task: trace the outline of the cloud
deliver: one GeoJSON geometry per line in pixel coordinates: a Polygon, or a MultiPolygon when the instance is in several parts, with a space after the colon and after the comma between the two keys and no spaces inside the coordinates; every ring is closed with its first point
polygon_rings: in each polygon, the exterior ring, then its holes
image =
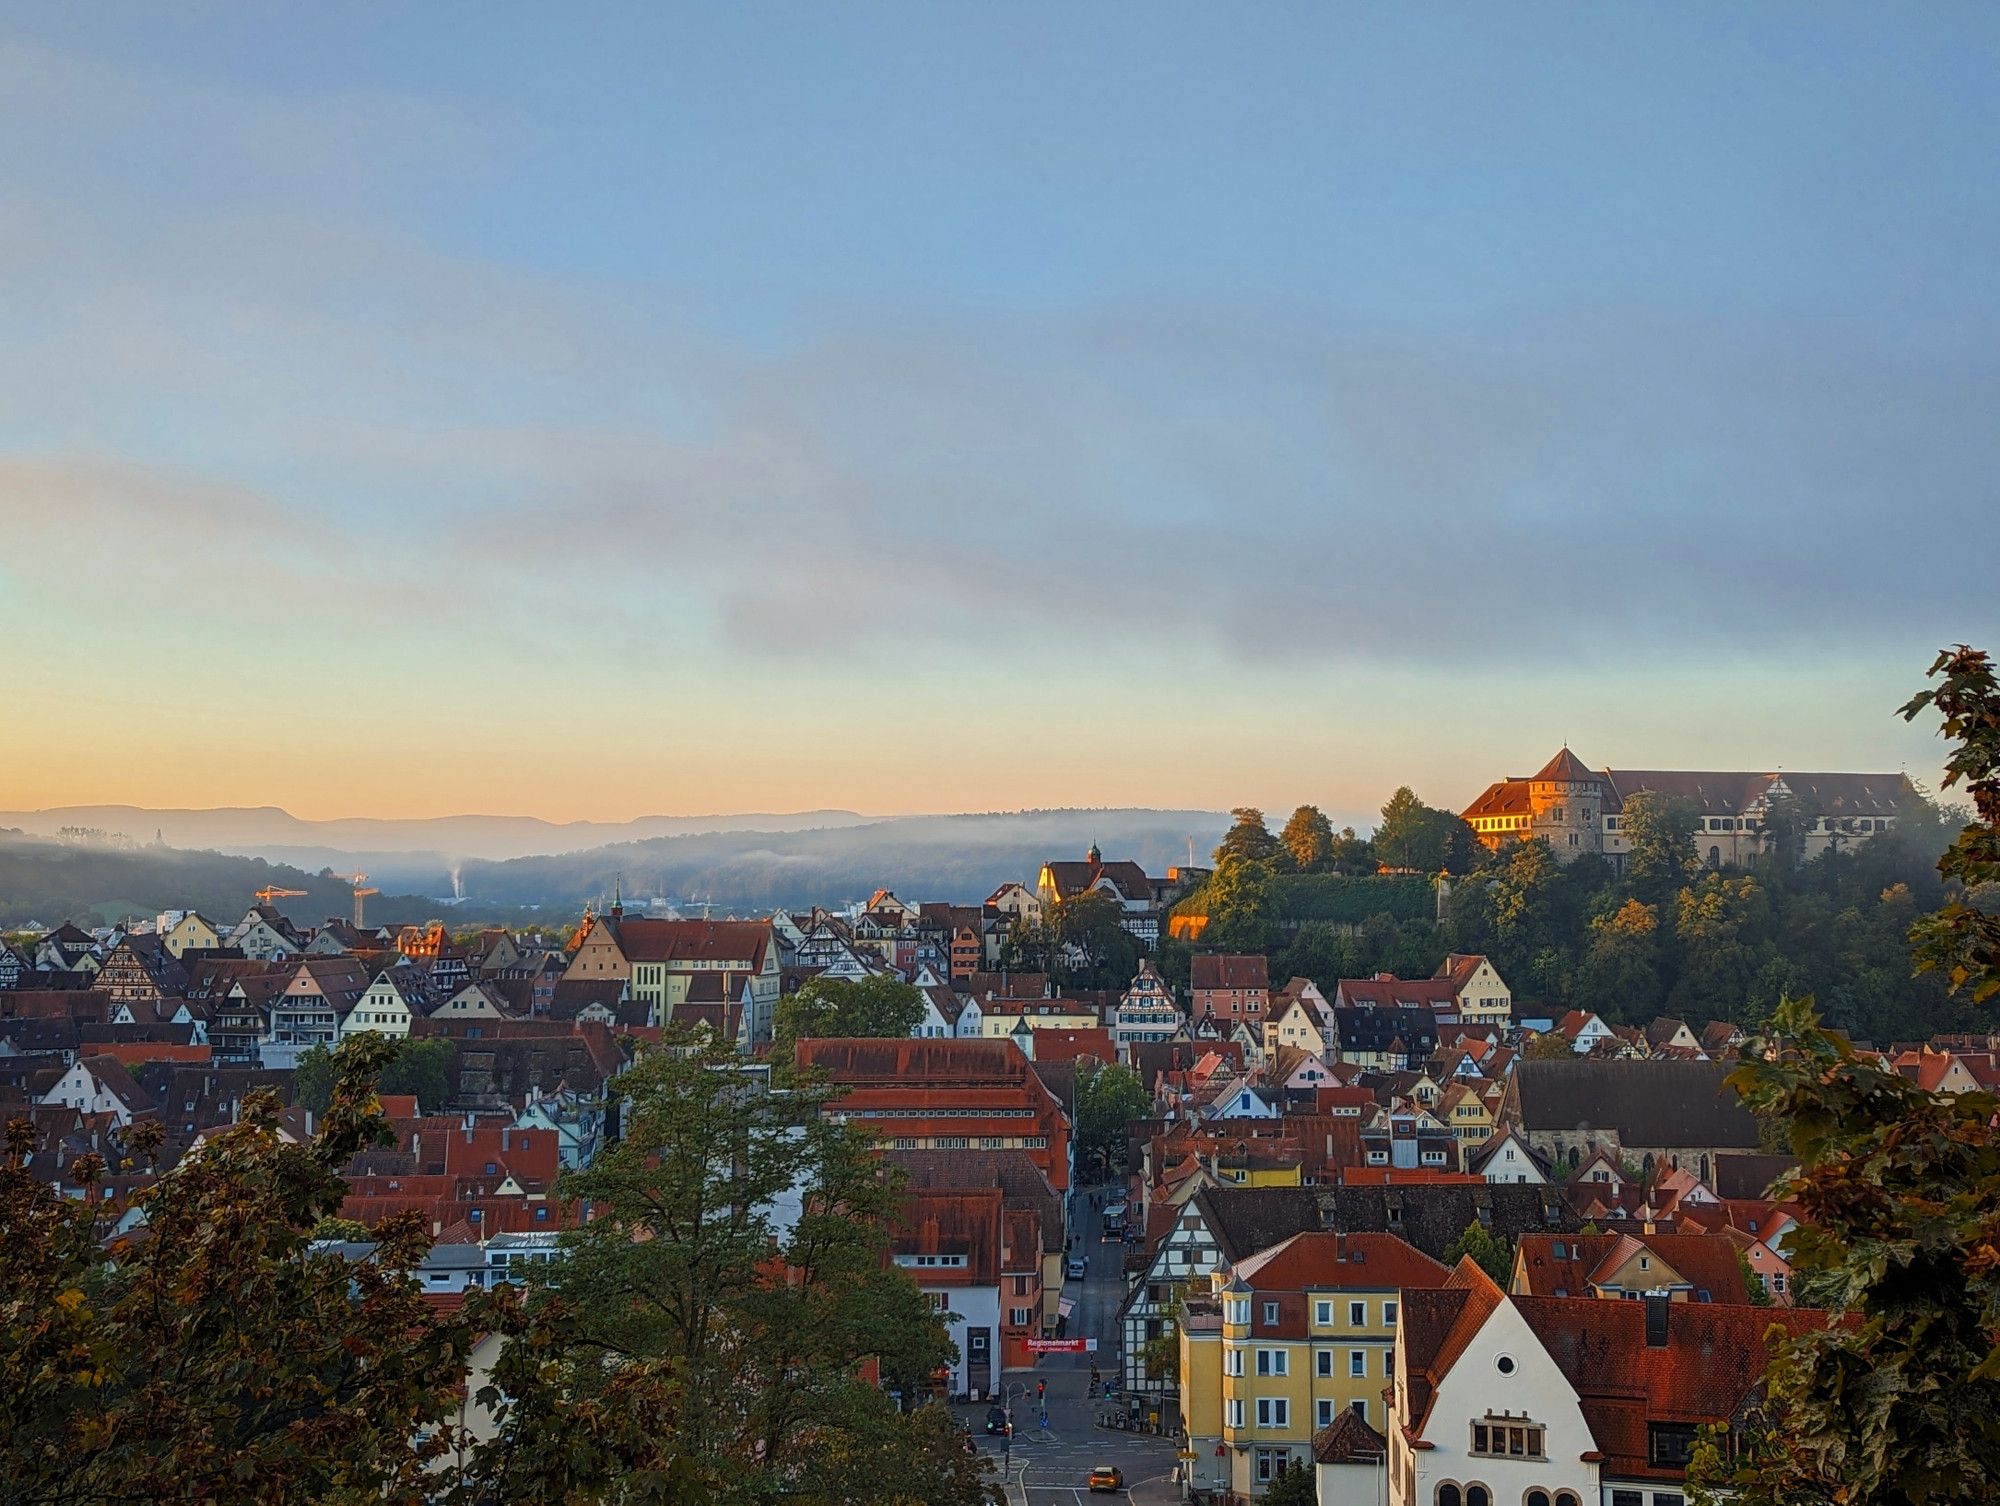
{"type": "Polygon", "coordinates": [[[1337,316],[1312,288],[1098,297],[1023,317],[965,307],[920,319],[888,309],[754,348],[698,329],[698,289],[594,284],[446,247],[410,228],[383,186],[405,141],[456,161],[474,135],[445,109],[383,95],[282,99],[16,44],[0,44],[0,111],[93,153],[149,117],[193,122],[174,137],[188,181],[70,197],[55,170],[8,169],[0,257],[12,293],[0,323],[0,518],[46,547],[67,527],[110,545],[106,574],[281,583],[299,611],[458,614],[472,637],[610,623],[665,650],[905,661],[913,654],[1049,658],[1052,673],[1145,676],[1187,649],[1239,663],[1529,666],[1730,649],[1772,653],[1964,635],[1934,583],[1955,557],[1991,565],[2000,373],[1989,355],[1922,360],[1816,309],[1730,310],[1666,287],[1645,303],[1576,290],[1560,304],[1337,316]]]}

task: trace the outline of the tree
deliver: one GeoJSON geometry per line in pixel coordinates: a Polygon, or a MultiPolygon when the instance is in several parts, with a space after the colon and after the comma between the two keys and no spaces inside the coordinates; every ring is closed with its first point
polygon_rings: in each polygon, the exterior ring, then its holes
{"type": "Polygon", "coordinates": [[[1208,921],[1200,939],[1205,947],[1234,952],[1266,951],[1277,933],[1277,911],[1268,868],[1260,862],[1231,859],[1220,864],[1203,889],[1208,921]]]}
{"type": "Polygon", "coordinates": [[[455,1052],[453,1044],[445,1038],[404,1038],[397,1042],[395,1053],[382,1072],[378,1091],[383,1094],[413,1095],[417,1099],[420,1112],[434,1114],[441,1110],[450,1092],[450,1068],[455,1052]]]}
{"type": "Polygon", "coordinates": [[[1049,970],[1064,984],[1097,988],[1122,988],[1134,975],[1142,951],[1136,938],[1124,929],[1122,908],[1112,896],[1095,889],[1064,901],[1055,909],[1056,945],[1049,970]]]}
{"type": "Polygon", "coordinates": [[[1153,1108],[1151,1097],[1138,1073],[1130,1067],[1114,1063],[1085,1071],[1078,1084],[1078,1153],[1080,1165],[1098,1170],[1101,1175],[1126,1169],[1127,1127],[1132,1121],[1149,1117],[1153,1108]]]}
{"type": "Polygon", "coordinates": [[[1554,1031],[1538,1032],[1529,1037],[1524,1048],[1524,1055],[1531,1060],[1573,1060],[1576,1054],[1572,1044],[1566,1037],[1554,1031]]]}
{"type": "Polygon", "coordinates": [[[1329,851],[1329,867],[1331,871],[1346,875],[1365,875],[1376,871],[1377,862],[1371,842],[1358,836],[1352,826],[1346,826],[1332,840],[1329,851]]]}
{"type": "Polygon", "coordinates": [[[1747,1254],[1739,1247],[1736,1258],[1745,1288],[1749,1305],[1763,1307],[1773,1306],[1773,1300],[1763,1274],[1755,1269],[1747,1254]]]}
{"type": "Polygon", "coordinates": [[[292,1085],[294,1103],[319,1116],[327,1111],[334,1090],[335,1076],[331,1053],[325,1045],[314,1045],[301,1054],[296,1061],[292,1085]]]}
{"type": "Polygon", "coordinates": [[[1293,868],[1300,873],[1318,873],[1330,871],[1333,865],[1335,837],[1329,820],[1316,806],[1302,805],[1296,809],[1286,824],[1280,836],[1282,847],[1290,856],[1293,868]]]}
{"type": "Polygon", "coordinates": [[[1700,816],[1693,802],[1654,790],[1640,790],[1625,800],[1620,817],[1620,829],[1630,850],[1625,870],[1634,887],[1660,901],[1693,879],[1702,866],[1694,842],[1700,816]]]}
{"type": "Polygon", "coordinates": [[[1632,897],[1611,914],[1594,918],[1590,926],[1590,944],[1576,975],[1572,1002],[1623,1025],[1653,1018],[1663,1001],[1659,939],[1659,913],[1656,907],[1632,897]]]}
{"type": "MultiPolygon", "coordinates": [[[[402,1214],[370,1229],[374,1257],[358,1264],[306,1251],[314,1230],[338,1211],[347,1190],[339,1172],[359,1149],[390,1139],[372,1085],[392,1046],[367,1033],[328,1052],[333,1081],[316,1135],[303,1145],[281,1137],[282,1103],[268,1090],[246,1096],[237,1122],[211,1136],[134,1200],[146,1219],[143,1237],[106,1238],[120,1208],[61,1197],[27,1161],[36,1137],[26,1121],[11,1122],[0,1172],[0,1266],[8,1275],[0,1317],[0,1473],[9,1502],[65,1506],[124,1501],[244,1503],[294,1499],[343,1503],[426,1500],[438,1487],[434,1467],[457,1440],[456,1417],[477,1312],[436,1314],[425,1302],[412,1273],[430,1243],[421,1218],[402,1214]]],[[[134,1125],[125,1147],[133,1164],[150,1164],[164,1139],[157,1125],[134,1125]]],[[[96,1156],[74,1162],[70,1174],[92,1189],[110,1168],[96,1156]]]]}
{"type": "Polygon", "coordinates": [[[1259,1500],[1261,1506],[1317,1506],[1318,1496],[1315,1470],[1309,1462],[1282,1469],[1275,1475],[1259,1500]]]}
{"type": "Polygon", "coordinates": [[[1439,855],[1431,851],[1432,832],[1429,809],[1406,784],[1397,789],[1382,809],[1380,822],[1373,833],[1372,845],[1377,858],[1388,867],[1433,871],[1437,865],[1431,859],[1439,855]]]}
{"type": "Polygon", "coordinates": [[[879,975],[853,980],[818,976],[807,979],[795,993],[779,999],[774,1016],[774,1056],[788,1061],[797,1042],[804,1039],[863,1037],[907,1038],[924,1017],[925,1001],[920,989],[893,976],[879,975]]]}
{"type": "Polygon", "coordinates": [[[1913,933],[1917,970],[1945,974],[1954,992],[1965,986],[1973,1003],[1982,1003],[2000,991],[2000,913],[1979,906],[1978,893],[2000,884],[2000,692],[1988,654],[1961,645],[1941,653],[1929,672],[1931,677],[1943,676],[1943,685],[1922,691],[1901,709],[1906,721],[1932,706],[1943,715],[1942,733],[1960,744],[1946,764],[1944,788],[1964,787],[1973,799],[1974,819],[1964,827],[1937,866],[1947,881],[1962,886],[1938,913],[1920,922],[1913,933]]]}
{"type": "MultiPolygon", "coordinates": [[[[1749,1043],[1730,1082],[1757,1114],[1784,1124],[1800,1168],[1772,1194],[1800,1205],[1801,1221],[1786,1250],[1794,1274],[1834,1320],[1776,1344],[1764,1379],[1766,1400],[1736,1438],[1714,1429],[1695,1458],[1689,1481],[1705,1494],[1729,1492],[1748,1506],[1899,1506],[1911,1502],[1974,1502],[2000,1497],[2000,1137],[1995,1130],[2000,1101],[1989,1093],[1933,1094],[1856,1052],[1845,1038],[1824,1028],[1808,1000],[1785,1000],[1775,1010],[1770,1031],[1749,1043]]],[[[1960,883],[1978,882],[2000,845],[2000,718],[1987,658],[1961,646],[1932,666],[1947,682],[1903,708],[1907,718],[1932,703],[1944,712],[1946,734],[1959,740],[1946,777],[1969,781],[1977,812],[1938,867],[1960,883]]],[[[1955,897],[1911,929],[1916,966],[1944,971],[1952,988],[1985,999],[2000,991],[2000,950],[1991,945],[1993,917],[1955,897]]]]}
{"type": "Polygon", "coordinates": [[[889,1229],[903,1198],[865,1129],[826,1114],[832,1091],[810,1080],[788,1091],[764,1090],[727,1045],[687,1032],[672,1032],[618,1081],[628,1107],[624,1137],[586,1169],[564,1176],[558,1195],[591,1206],[590,1222],[565,1230],[562,1257],[532,1289],[528,1311],[546,1316],[543,1334],[510,1338],[495,1378],[496,1436],[475,1458],[476,1485],[486,1499],[575,1499],[569,1480],[571,1439],[586,1439],[593,1473],[612,1483],[611,1498],[744,1502],[977,1502],[985,1495],[978,1468],[937,1408],[901,1411],[869,1371],[912,1398],[952,1353],[942,1322],[905,1271],[888,1260],[889,1229]]]}
{"type": "Polygon", "coordinates": [[[1268,863],[1280,850],[1279,841],[1268,832],[1263,812],[1259,808],[1234,808],[1231,813],[1234,823],[1213,853],[1213,861],[1218,868],[1231,861],[1268,863]]]}
{"type": "Polygon", "coordinates": [[[1475,1219],[1444,1251],[1443,1264],[1454,1267],[1462,1257],[1469,1256],[1490,1276],[1504,1287],[1512,1278],[1513,1250],[1509,1241],[1495,1234],[1475,1219]]]}

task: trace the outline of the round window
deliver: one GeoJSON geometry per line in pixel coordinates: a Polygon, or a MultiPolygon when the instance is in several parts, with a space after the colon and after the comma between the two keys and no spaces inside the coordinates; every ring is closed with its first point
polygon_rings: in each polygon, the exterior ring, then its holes
{"type": "Polygon", "coordinates": [[[1512,1356],[1502,1354],[1496,1358],[1496,1369],[1503,1375],[1512,1375],[1516,1369],[1516,1363],[1512,1356]]]}

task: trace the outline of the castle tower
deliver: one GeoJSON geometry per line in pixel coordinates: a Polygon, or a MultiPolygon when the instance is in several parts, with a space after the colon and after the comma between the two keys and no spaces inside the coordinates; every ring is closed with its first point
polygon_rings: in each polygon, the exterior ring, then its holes
{"type": "Polygon", "coordinates": [[[1584,854],[1602,852],[1602,816],[1606,787],[1604,779],[1586,766],[1566,746],[1528,781],[1531,818],[1530,836],[1546,839],[1557,860],[1567,863],[1584,854]]]}

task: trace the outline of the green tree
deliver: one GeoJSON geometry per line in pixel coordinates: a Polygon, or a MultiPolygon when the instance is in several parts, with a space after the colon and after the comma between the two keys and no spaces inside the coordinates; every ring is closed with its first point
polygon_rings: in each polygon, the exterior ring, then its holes
{"type": "MultiPolygon", "coordinates": [[[[293,1080],[293,1102],[317,1115],[323,1115],[329,1107],[335,1084],[335,1072],[331,1053],[325,1045],[315,1045],[302,1052],[296,1062],[293,1080]]],[[[384,1036],[385,1055],[392,1054],[394,1048],[384,1036]]]]}
{"type": "Polygon", "coordinates": [[[1079,1163],[1090,1175],[1102,1179],[1127,1169],[1127,1127],[1132,1121],[1147,1118],[1153,1111],[1152,1099],[1138,1073],[1132,1068],[1117,1063],[1086,1069],[1078,1084],[1077,1146],[1079,1163]]]}
{"type": "Polygon", "coordinates": [[[811,1081],[787,1091],[764,1091],[725,1044],[675,1031],[618,1081],[628,1107],[624,1138],[588,1168],[564,1177],[559,1195],[591,1206],[590,1222],[564,1231],[563,1257],[532,1290],[529,1311],[547,1314],[546,1335],[510,1339],[495,1377],[498,1433],[475,1460],[476,1484],[484,1499],[571,1499],[569,1440],[589,1440],[592,1470],[615,1488],[587,1499],[641,1500],[973,1503],[985,1498],[978,1467],[935,1407],[906,1414],[869,1377],[870,1368],[911,1397],[952,1354],[943,1325],[905,1271],[887,1260],[889,1229],[903,1198],[865,1130],[826,1114],[832,1093],[811,1081]],[[773,1211],[802,1193],[803,1204],[788,1228],[773,1211]]]}
{"type": "Polygon", "coordinates": [[[1318,1496],[1315,1470],[1310,1463],[1303,1463],[1282,1470],[1275,1475],[1259,1500],[1261,1506],[1317,1506],[1318,1496]]]}
{"type": "Polygon", "coordinates": [[[1444,1251],[1443,1264],[1454,1267],[1462,1257],[1470,1256],[1476,1264],[1504,1288],[1512,1277],[1513,1250],[1509,1241],[1493,1233],[1475,1219],[1444,1251]]]}
{"type": "Polygon", "coordinates": [[[1410,787],[1406,785],[1397,789],[1382,809],[1380,821],[1373,834],[1372,846],[1378,859],[1389,867],[1431,872],[1439,865],[1433,860],[1442,855],[1433,851],[1434,832],[1429,810],[1410,787]]]}
{"type": "Polygon", "coordinates": [[[1590,926],[1590,943],[1576,975],[1572,1002],[1623,1025],[1653,1019],[1663,1002],[1659,937],[1659,913],[1656,907],[1635,898],[1626,900],[1616,911],[1593,919],[1590,926]]]}
{"type": "Polygon", "coordinates": [[[1358,836],[1353,826],[1346,826],[1333,837],[1329,851],[1329,867],[1331,871],[1347,875],[1366,875],[1376,872],[1377,862],[1371,841],[1358,836]]]}
{"type": "Polygon", "coordinates": [[[1229,860],[1219,865],[1203,890],[1208,922],[1200,938],[1203,947],[1233,952],[1264,952],[1277,935],[1277,911],[1269,870],[1262,862],[1229,860]]]}
{"type": "Polygon", "coordinates": [[[1213,853],[1213,862],[1219,868],[1230,862],[1248,862],[1269,863],[1280,851],[1280,843],[1268,830],[1262,810],[1247,807],[1232,809],[1233,824],[1213,853]]]}
{"type": "Polygon", "coordinates": [[[412,1038],[398,1040],[394,1056],[383,1069],[378,1090],[381,1094],[415,1095],[421,1112],[434,1115],[442,1109],[450,1091],[450,1068],[455,1052],[453,1044],[445,1038],[412,1038]]]}
{"type": "Polygon", "coordinates": [[[1766,941],[1772,915],[1768,896],[1753,877],[1707,874],[1675,898],[1674,936],[1679,948],[1679,971],[1668,1001],[1676,1011],[1693,1014],[1716,1012],[1742,1019],[1745,1002],[1753,997],[1755,979],[1768,954],[1766,941]]]}
{"type": "Polygon", "coordinates": [[[1747,1255],[1740,1248],[1737,1252],[1737,1261],[1750,1305],[1762,1307],[1773,1306],[1773,1300],[1763,1274],[1755,1269],[1747,1255]]]}
{"type": "MultiPolygon", "coordinates": [[[[403,1214],[371,1229],[375,1257],[359,1264],[306,1252],[313,1232],[338,1211],[347,1190],[339,1172],[359,1149],[388,1140],[372,1081],[393,1048],[378,1036],[362,1035],[329,1052],[333,1083],[315,1136],[302,1145],[281,1137],[282,1105],[272,1092],[249,1094],[238,1118],[137,1197],[145,1234],[106,1239],[118,1207],[60,1197],[27,1161],[36,1141],[32,1125],[14,1120],[0,1164],[0,1266],[8,1275],[0,1315],[0,1472],[8,1502],[62,1506],[131,1501],[249,1503],[288,1500],[339,1503],[425,1501],[439,1485],[433,1468],[459,1440],[454,1426],[478,1308],[450,1316],[431,1311],[411,1274],[430,1243],[421,1218],[403,1214]]],[[[158,1125],[140,1124],[127,1141],[132,1162],[149,1165],[163,1141],[158,1125]]],[[[90,1156],[70,1168],[88,1189],[112,1168],[90,1156]]]]}
{"type": "Polygon", "coordinates": [[[1954,992],[1963,987],[1976,1005],[2000,992],[2000,912],[1981,906],[1980,895],[1994,893],[2000,884],[2000,692],[1989,655],[1962,645],[1941,653],[1929,673],[1944,682],[1915,696],[1900,712],[1909,721],[1931,706],[1943,715],[1942,735],[1959,743],[1946,765],[1944,788],[1963,786],[1973,799],[1973,816],[1936,866],[1945,879],[1959,887],[1937,914],[1924,918],[1913,932],[1917,970],[1944,974],[1954,992]]]}
{"type": "Polygon", "coordinates": [[[1332,871],[1335,838],[1329,819],[1314,805],[1302,805],[1295,810],[1280,835],[1281,847],[1290,855],[1292,868],[1298,873],[1319,873],[1332,871]]]}
{"type": "Polygon", "coordinates": [[[924,1017],[925,1001],[921,990],[893,976],[882,975],[850,980],[818,976],[807,979],[795,993],[779,999],[774,1015],[774,1057],[788,1061],[797,1042],[806,1039],[865,1037],[907,1038],[924,1017]]]}
{"type": "MultiPolygon", "coordinates": [[[[1765,1377],[1765,1402],[1736,1437],[1713,1429],[1690,1470],[1690,1482],[1709,1499],[1726,1493],[1749,1506],[1902,1506],[1906,1503],[1990,1501],[2000,1493],[2000,1106],[1988,1093],[1932,1094],[1868,1057],[1822,1025],[1810,1002],[1786,1000],[1776,1010],[1769,1033],[1751,1041],[1730,1081],[1755,1112],[1784,1125],[1800,1168],[1773,1192],[1802,1210],[1786,1252],[1795,1276],[1835,1320],[1776,1344],[1765,1377]]],[[[2000,800],[2000,746],[1993,685],[1985,656],[1961,647],[1932,667],[1947,683],[1903,708],[1908,717],[1935,703],[1957,742],[1947,777],[1969,781],[1979,812],[1938,866],[1964,883],[1987,854],[2000,852],[2000,800]]],[[[2000,991],[2000,951],[1991,946],[1993,917],[1955,897],[1911,930],[1917,966],[1944,971],[1954,989],[1985,999],[2000,991]]]]}
{"type": "Polygon", "coordinates": [[[1123,926],[1123,912],[1115,899],[1101,891],[1091,891],[1062,902],[1055,912],[1057,945],[1049,969],[1064,985],[1101,989],[1123,987],[1134,975],[1142,951],[1136,939],[1123,926]]]}
{"type": "Polygon", "coordinates": [[[1620,828],[1630,850],[1625,869],[1634,888],[1660,902],[1692,880],[1702,867],[1694,841],[1700,816],[1693,802],[1652,790],[1642,790],[1625,799],[1620,817],[1620,828]]]}

